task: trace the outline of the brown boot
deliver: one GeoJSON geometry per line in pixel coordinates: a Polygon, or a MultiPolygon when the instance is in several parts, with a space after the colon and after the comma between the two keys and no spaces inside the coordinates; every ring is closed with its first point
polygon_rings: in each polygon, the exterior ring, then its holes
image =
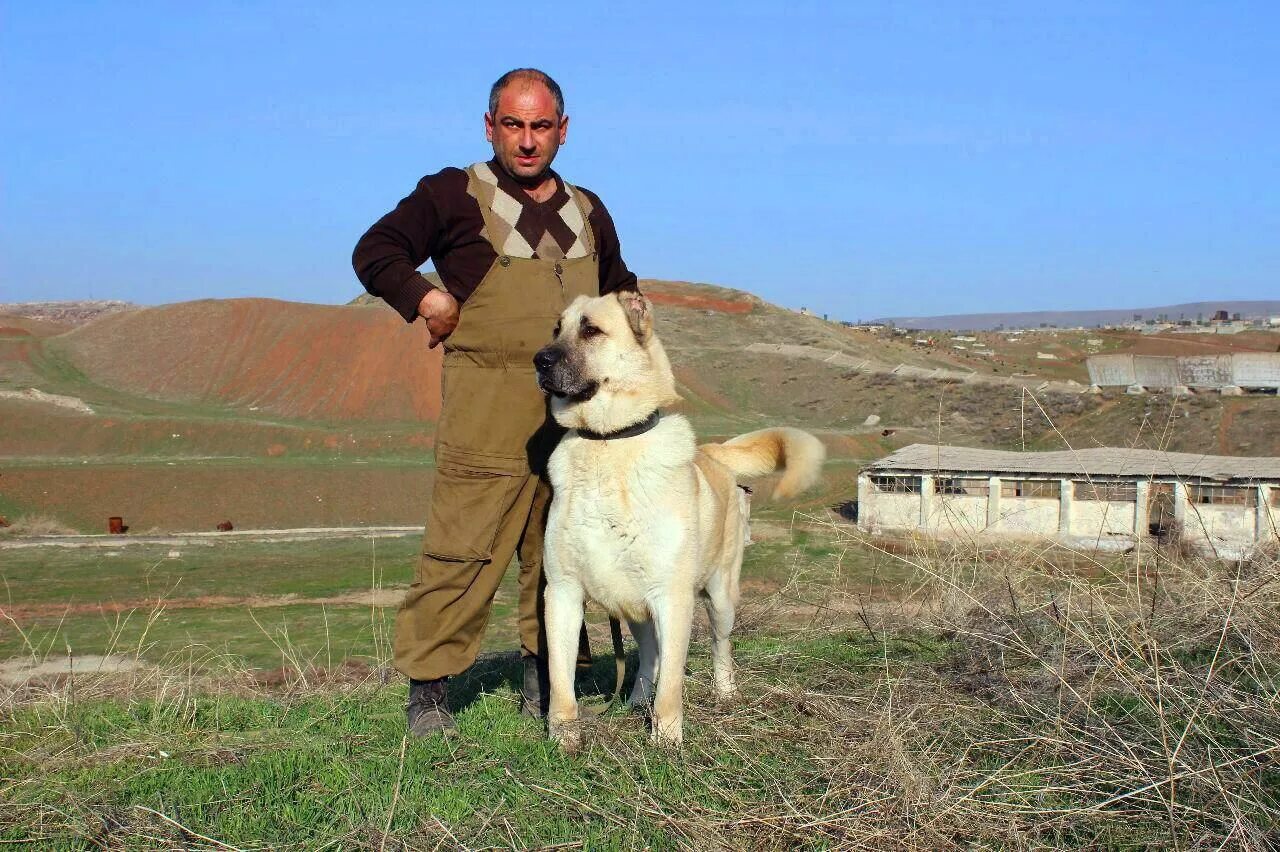
{"type": "Polygon", "coordinates": [[[549,705],[550,691],[548,666],[544,660],[535,656],[525,656],[523,660],[524,667],[521,694],[521,714],[533,718],[545,718],[549,705]]]}
{"type": "Polygon", "coordinates": [[[409,700],[407,707],[407,720],[409,733],[416,737],[425,737],[439,731],[448,732],[456,728],[455,720],[447,707],[446,678],[433,680],[410,680],[409,700]]]}

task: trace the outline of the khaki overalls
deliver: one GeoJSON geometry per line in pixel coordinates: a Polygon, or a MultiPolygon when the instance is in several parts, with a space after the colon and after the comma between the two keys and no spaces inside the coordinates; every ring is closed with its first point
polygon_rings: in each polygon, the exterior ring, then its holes
{"type": "Polygon", "coordinates": [[[485,223],[485,235],[499,256],[462,307],[456,331],[444,341],[443,402],[436,437],[436,475],[416,577],[398,612],[394,648],[396,669],[408,677],[424,680],[459,674],[474,663],[496,590],[514,554],[519,557],[519,630],[523,654],[545,656],[545,636],[542,632],[542,547],[550,491],[544,467],[563,431],[548,416],[545,398],[537,385],[532,358],[550,340],[560,313],[578,295],[599,295],[599,281],[594,236],[586,223],[589,208],[581,192],[565,184],[581,217],[586,254],[558,261],[504,255],[499,236],[512,228],[495,213],[491,173],[482,164],[468,168],[468,191],[478,199],[485,223]]]}

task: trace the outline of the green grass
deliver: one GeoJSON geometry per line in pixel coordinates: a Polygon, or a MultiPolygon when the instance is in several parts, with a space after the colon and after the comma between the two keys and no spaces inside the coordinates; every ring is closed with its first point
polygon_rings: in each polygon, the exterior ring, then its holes
{"type": "MultiPolygon", "coordinates": [[[[10,608],[17,605],[17,623],[0,620],[0,658],[64,653],[137,655],[156,663],[193,646],[233,659],[235,665],[269,669],[299,661],[328,668],[348,658],[376,660],[390,637],[399,590],[411,581],[419,545],[418,535],[381,539],[349,539],[280,543],[220,543],[213,547],[182,547],[180,558],[169,558],[170,546],[134,545],[110,552],[94,549],[34,548],[5,552],[12,559],[0,571],[10,608]],[[378,604],[349,602],[317,603],[304,601],[364,594],[384,589],[378,604]],[[52,605],[53,612],[24,616],[21,607],[35,604],[52,605]],[[121,611],[84,611],[97,603],[130,604],[121,611]],[[80,606],[80,610],[57,611],[58,605],[80,606]]],[[[518,598],[517,573],[512,566],[496,596],[484,648],[494,650],[516,648],[515,606],[518,598]]]]}
{"type": "MultiPolygon", "coordinates": [[[[5,609],[17,622],[0,620],[0,658],[65,653],[68,648],[75,654],[135,653],[155,663],[192,645],[232,657],[245,666],[272,668],[283,664],[278,644],[292,645],[296,658],[327,667],[348,658],[374,659],[390,633],[398,592],[411,581],[419,546],[419,537],[323,540],[306,542],[218,542],[212,546],[129,545],[116,550],[45,547],[5,551],[0,579],[5,609]],[[350,598],[383,590],[373,616],[370,603],[350,598]],[[315,600],[345,598],[320,605],[315,600]]],[[[771,588],[784,586],[797,576],[842,577],[865,583],[878,573],[881,582],[901,574],[901,563],[870,551],[838,546],[822,535],[798,531],[789,536],[760,542],[747,549],[742,576],[771,588]]],[[[517,570],[511,565],[500,587],[485,638],[486,651],[517,648],[515,612],[518,599],[517,570]]],[[[757,586],[753,598],[768,594],[757,586]]]]}
{"type": "MultiPolygon", "coordinates": [[[[591,849],[676,848],[1003,848],[1016,836],[1031,848],[1147,849],[1168,841],[1162,824],[1150,814],[1105,813],[1051,825],[1017,819],[1011,804],[1047,805],[1039,790],[1053,778],[1053,755],[1028,753],[1013,761],[974,742],[978,731],[990,731],[991,712],[948,693],[931,700],[925,678],[951,652],[951,643],[915,633],[876,640],[852,631],[819,635],[750,635],[737,642],[744,697],[729,708],[712,706],[705,649],[696,644],[691,657],[684,745],[678,753],[652,747],[643,718],[620,710],[588,723],[585,749],[568,756],[546,741],[543,724],[517,714],[518,663],[511,655],[485,659],[451,686],[460,729],[453,737],[404,740],[404,686],[370,683],[270,694],[184,694],[44,703],[7,713],[0,774],[13,780],[1,790],[0,839],[64,847],[223,844],[299,848],[541,847],[562,844],[591,849]],[[974,818],[985,773],[1018,769],[1022,787],[1005,791],[984,818],[974,818]]],[[[603,658],[579,688],[593,693],[607,680],[608,660],[603,658]]]]}
{"type": "MultiPolygon", "coordinates": [[[[606,716],[584,753],[570,758],[546,741],[542,724],[517,715],[513,687],[519,668],[508,657],[483,663],[455,687],[460,732],[456,737],[407,742],[401,763],[404,687],[354,689],[287,700],[264,697],[194,696],[177,706],[148,702],[93,701],[61,708],[41,707],[18,712],[5,720],[6,740],[0,771],[19,782],[6,790],[0,838],[70,845],[137,843],[143,831],[176,842],[191,842],[198,833],[225,843],[300,847],[378,845],[385,827],[395,842],[517,846],[580,842],[589,848],[665,848],[687,844],[698,823],[723,825],[750,845],[790,845],[806,836],[794,830],[770,841],[768,824],[735,826],[740,820],[780,809],[778,778],[789,778],[792,804],[820,802],[824,787],[822,762],[798,733],[826,724],[803,707],[772,700],[736,715],[696,709],[681,756],[649,748],[642,718],[626,714],[606,716]],[[728,746],[740,736],[752,740],[750,754],[728,746]],[[153,816],[162,813],[191,833],[153,816]]],[[[816,662],[797,673],[775,643],[747,641],[738,650],[747,665],[760,662],[773,673],[791,671],[797,682],[825,677],[818,665],[839,644],[848,646],[833,663],[862,666],[874,678],[879,648],[830,639],[789,649],[816,662]]],[[[690,702],[708,701],[700,678],[691,690],[690,702]]],[[[705,675],[707,659],[698,654],[691,664],[705,675]]],[[[820,832],[810,831],[810,845],[824,846],[820,832]]],[[[831,811],[852,804],[829,802],[831,811]]]]}
{"type": "MultiPolygon", "coordinates": [[[[78,656],[109,654],[161,663],[194,649],[202,656],[220,656],[228,666],[264,669],[299,666],[329,668],[348,659],[375,661],[379,641],[384,649],[391,634],[394,610],[361,606],[323,605],[257,607],[239,606],[191,609],[138,610],[43,619],[24,625],[22,635],[10,625],[0,629],[0,656],[15,657],[31,654],[38,658],[70,652],[78,656]]],[[[491,634],[492,641],[499,641],[499,635],[491,634]]]]}
{"type": "Polygon", "coordinates": [[[421,536],[372,539],[356,538],[285,542],[247,542],[219,541],[210,544],[168,545],[126,545],[114,550],[95,548],[36,547],[3,551],[0,593],[9,604],[19,606],[42,603],[77,604],[162,598],[175,599],[212,595],[249,596],[295,595],[304,598],[330,596],[386,585],[406,585],[410,582],[421,536]]]}

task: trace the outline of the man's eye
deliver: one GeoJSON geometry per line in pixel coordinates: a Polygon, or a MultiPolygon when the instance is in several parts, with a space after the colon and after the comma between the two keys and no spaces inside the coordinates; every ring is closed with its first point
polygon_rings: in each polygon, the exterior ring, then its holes
{"type": "Polygon", "coordinates": [[[580,333],[582,338],[591,338],[603,334],[601,329],[592,325],[584,324],[581,329],[580,333]]]}

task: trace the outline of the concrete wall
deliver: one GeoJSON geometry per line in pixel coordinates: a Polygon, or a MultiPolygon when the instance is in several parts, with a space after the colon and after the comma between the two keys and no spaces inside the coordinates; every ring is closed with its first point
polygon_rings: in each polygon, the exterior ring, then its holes
{"type": "MultiPolygon", "coordinates": [[[[1147,536],[1150,482],[1136,481],[1137,501],[1094,501],[1075,498],[1071,480],[1062,479],[1059,498],[1001,497],[999,477],[991,477],[989,496],[934,494],[934,476],[921,475],[922,493],[880,492],[873,487],[868,474],[859,475],[859,527],[869,532],[914,532],[946,538],[1019,538],[1054,539],[1073,546],[1113,548],[1126,547],[1147,536]]],[[[1182,523],[1184,539],[1202,551],[1226,558],[1241,558],[1255,547],[1280,537],[1280,506],[1271,505],[1271,494],[1280,484],[1257,486],[1257,506],[1191,504],[1185,484],[1174,483],[1173,516],[1182,523]]]]}
{"type": "Polygon", "coordinates": [[[1280,388],[1280,353],[1234,353],[1232,357],[1232,382],[1235,386],[1250,388],[1280,388]]]}
{"type": "Polygon", "coordinates": [[[1151,388],[1166,388],[1178,386],[1207,389],[1235,386],[1246,388],[1280,388],[1280,353],[1244,352],[1240,353],[1194,356],[1140,356],[1120,354],[1091,356],[1087,361],[1091,384],[1102,386],[1123,386],[1138,385],[1151,388]]]}
{"type": "Polygon", "coordinates": [[[1117,536],[1133,537],[1135,528],[1136,502],[1098,501],[1077,499],[1073,501],[1069,529],[1071,536],[1083,539],[1104,539],[1117,536]]]}
{"type": "Polygon", "coordinates": [[[1280,506],[1272,506],[1270,502],[1272,493],[1280,492],[1280,485],[1262,486],[1263,505],[1265,508],[1262,514],[1264,522],[1262,531],[1261,540],[1265,541],[1268,537],[1272,539],[1280,538],[1280,506]]]}
{"type": "Polygon", "coordinates": [[[1133,357],[1134,380],[1131,384],[1137,384],[1146,387],[1164,388],[1182,384],[1179,377],[1178,364],[1178,359],[1165,356],[1146,356],[1138,355],[1133,357]]]}
{"type": "Polygon", "coordinates": [[[860,527],[866,529],[879,528],[919,530],[920,495],[879,492],[868,481],[863,487],[861,480],[865,477],[860,477],[858,518],[860,527]]]}
{"type": "Polygon", "coordinates": [[[927,530],[944,535],[970,535],[979,533],[987,527],[988,498],[983,496],[949,495],[935,495],[930,507],[931,508],[927,530]]]}
{"type": "Polygon", "coordinates": [[[1128,386],[1135,383],[1133,356],[1129,355],[1100,355],[1087,358],[1087,366],[1091,384],[1099,386],[1128,386]]]}
{"type": "Polygon", "coordinates": [[[1233,545],[1251,544],[1257,539],[1257,513],[1254,507],[1235,505],[1201,505],[1189,507],[1184,524],[1184,535],[1191,540],[1202,539],[1216,544],[1233,545]]]}
{"type": "Polygon", "coordinates": [[[1050,498],[1001,497],[998,514],[999,519],[993,530],[1014,535],[1054,538],[1059,534],[1060,502],[1058,497],[1050,498]]]}
{"type": "Polygon", "coordinates": [[[1280,507],[1270,506],[1270,493],[1280,487],[1263,485],[1257,488],[1257,506],[1197,504],[1187,503],[1183,522],[1185,538],[1192,543],[1225,556],[1243,555],[1254,545],[1274,541],[1280,528],[1280,507]]]}
{"type": "Polygon", "coordinates": [[[1178,374],[1182,384],[1194,388],[1215,388],[1233,384],[1232,371],[1232,355],[1185,356],[1178,358],[1178,374]]]}

